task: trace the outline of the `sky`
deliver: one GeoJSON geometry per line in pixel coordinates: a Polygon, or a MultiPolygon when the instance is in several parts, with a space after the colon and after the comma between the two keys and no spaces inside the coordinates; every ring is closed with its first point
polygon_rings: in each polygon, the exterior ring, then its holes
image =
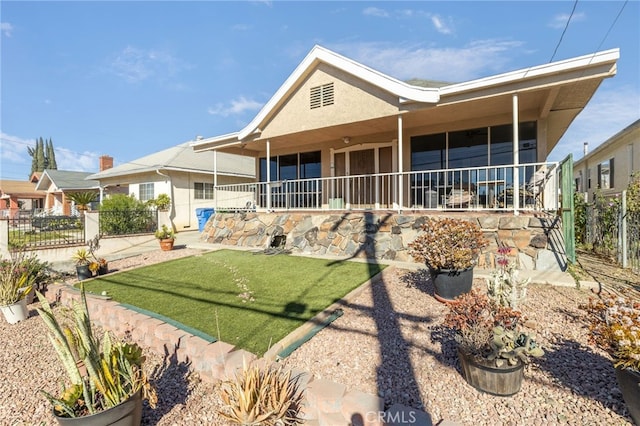
{"type": "Polygon", "coordinates": [[[26,180],[30,174],[31,160],[27,150],[37,138],[52,139],[59,170],[97,172],[100,155],[111,155],[116,166],[187,141],[239,131],[250,122],[314,46],[318,44],[402,81],[414,78],[462,82],[619,47],[618,75],[604,81],[582,113],[575,119],[548,159],[557,162],[572,153],[575,160],[581,158],[585,141],[592,149],[640,118],[640,1],[595,1],[422,1],[418,2],[388,1],[227,1],[133,1],[109,2],[87,1],[5,1],[0,1],[0,179],[26,180]]]}

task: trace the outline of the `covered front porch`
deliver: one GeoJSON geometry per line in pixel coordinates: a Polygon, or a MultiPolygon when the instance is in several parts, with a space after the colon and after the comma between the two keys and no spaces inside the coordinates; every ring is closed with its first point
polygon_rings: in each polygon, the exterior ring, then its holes
{"type": "Polygon", "coordinates": [[[258,211],[363,210],[392,210],[397,211],[444,210],[467,211],[479,210],[500,211],[557,211],[559,203],[559,170],[557,162],[514,165],[388,173],[304,179],[296,179],[216,186],[214,190],[214,207],[216,211],[230,211],[247,210],[258,211]]]}

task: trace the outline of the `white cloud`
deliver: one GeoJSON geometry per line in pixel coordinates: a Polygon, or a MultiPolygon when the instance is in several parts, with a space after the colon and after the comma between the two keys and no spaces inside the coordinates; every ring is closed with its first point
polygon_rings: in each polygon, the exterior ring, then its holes
{"type": "Polygon", "coordinates": [[[571,16],[571,23],[583,21],[586,19],[586,15],[583,13],[576,13],[572,16],[568,13],[559,14],[554,16],[548,26],[552,28],[559,29],[563,29],[567,24],[567,22],[571,16]]]}
{"type": "Polygon", "coordinates": [[[10,37],[12,36],[12,32],[14,29],[14,28],[11,23],[6,22],[2,22],[1,24],[0,22],[0,30],[6,37],[10,37]]]}
{"type": "Polygon", "coordinates": [[[55,154],[58,170],[94,172],[98,172],[99,164],[99,154],[94,152],[85,151],[80,153],[62,147],[60,148],[56,147],[54,141],[54,146],[55,154]]]}
{"type": "Polygon", "coordinates": [[[208,113],[212,115],[219,115],[225,117],[232,115],[242,114],[246,111],[256,111],[260,109],[263,105],[263,104],[254,100],[248,99],[243,96],[239,98],[231,101],[229,105],[217,104],[214,106],[208,108],[208,113]]]}
{"type": "Polygon", "coordinates": [[[434,26],[437,31],[443,34],[451,34],[452,30],[450,26],[445,23],[442,18],[438,15],[431,15],[431,20],[434,26]]]}
{"type": "Polygon", "coordinates": [[[111,59],[108,69],[113,73],[129,82],[134,83],[146,80],[152,78],[159,81],[164,81],[175,75],[182,70],[190,67],[173,56],[170,53],[158,50],[148,50],[140,49],[132,46],[128,46],[111,59]]]}
{"type": "Polygon", "coordinates": [[[347,56],[389,75],[402,80],[417,78],[439,80],[451,82],[461,82],[504,71],[512,58],[513,52],[522,48],[523,43],[518,41],[500,40],[479,40],[462,47],[427,47],[411,45],[401,46],[382,43],[361,43],[333,46],[334,50],[341,52],[347,56]]]}
{"type": "MultiPolygon", "coordinates": [[[[31,171],[31,167],[32,159],[28,152],[28,147],[35,147],[35,139],[26,139],[4,133],[0,133],[0,139],[2,148],[0,151],[0,162],[1,166],[0,173],[3,178],[19,180],[26,179],[31,171]]],[[[86,151],[81,153],[57,146],[54,140],[54,149],[58,170],[96,172],[98,171],[99,155],[98,153],[86,151]]]]}
{"type": "Polygon", "coordinates": [[[368,7],[363,10],[363,14],[368,16],[372,16],[385,18],[389,17],[389,13],[386,10],[375,7],[368,7]]]}
{"type": "Polygon", "coordinates": [[[630,87],[619,87],[615,89],[605,88],[606,81],[597,91],[589,103],[573,122],[549,157],[550,161],[558,161],[564,159],[569,153],[573,154],[574,161],[582,157],[584,142],[588,142],[590,152],[611,137],[632,123],[640,118],[640,94],[636,88],[630,87]]]}

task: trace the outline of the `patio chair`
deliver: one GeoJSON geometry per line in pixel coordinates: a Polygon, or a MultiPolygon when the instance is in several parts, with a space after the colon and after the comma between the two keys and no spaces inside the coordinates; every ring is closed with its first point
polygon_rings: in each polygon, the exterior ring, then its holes
{"type": "Polygon", "coordinates": [[[530,194],[533,199],[533,205],[536,207],[543,207],[543,202],[542,197],[547,180],[548,175],[548,171],[546,165],[542,165],[533,175],[525,187],[526,194],[530,194]]]}
{"type": "Polygon", "coordinates": [[[450,190],[448,198],[447,196],[446,206],[450,208],[466,208],[473,204],[474,204],[476,198],[475,193],[475,185],[464,185],[466,184],[458,185],[457,184],[450,190]]]}

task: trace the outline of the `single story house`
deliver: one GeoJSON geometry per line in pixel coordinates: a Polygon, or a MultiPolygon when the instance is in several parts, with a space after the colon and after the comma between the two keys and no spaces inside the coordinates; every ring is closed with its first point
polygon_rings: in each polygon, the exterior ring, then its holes
{"type": "Polygon", "coordinates": [[[604,196],[619,194],[628,187],[633,173],[640,171],[640,118],[634,122],[606,140],[592,151],[588,153],[588,146],[585,142],[585,155],[580,159],[574,162],[574,177],[576,191],[585,195],[587,201],[593,201],[595,191],[599,189],[604,196]]]}
{"type": "Polygon", "coordinates": [[[36,185],[36,190],[42,191],[46,194],[43,207],[45,215],[77,215],[78,213],[75,207],[71,201],[67,199],[67,194],[75,192],[96,192],[96,202],[92,204],[91,209],[96,208],[99,203],[99,189],[98,182],[85,179],[92,173],[88,172],[56,170],[45,169],[36,185]]]}
{"type": "Polygon", "coordinates": [[[315,46],[249,124],[237,132],[191,141],[191,147],[198,153],[214,152],[239,154],[253,159],[258,173],[254,183],[239,185],[216,185],[216,201],[238,200],[237,207],[242,208],[250,201],[258,211],[316,210],[476,210],[518,212],[524,210],[554,210],[558,208],[559,166],[545,160],[577,115],[583,110],[603,80],[615,76],[619,50],[614,49],[459,83],[447,83],[424,80],[401,81],[323,47],[315,46]]]}
{"type": "Polygon", "coordinates": [[[14,218],[22,211],[31,213],[43,208],[45,196],[45,191],[36,190],[36,183],[29,181],[7,180],[3,178],[0,182],[0,217],[14,218]]]}
{"type": "Polygon", "coordinates": [[[191,229],[198,224],[196,208],[213,208],[214,185],[219,184],[237,184],[256,180],[254,159],[231,154],[217,154],[213,152],[197,153],[190,147],[190,143],[186,142],[170,148],[154,153],[97,173],[88,175],[87,179],[97,182],[101,192],[118,187],[128,186],[128,193],[143,201],[154,199],[160,194],[167,194],[171,199],[169,216],[174,227],[178,230],[191,229]]]}

